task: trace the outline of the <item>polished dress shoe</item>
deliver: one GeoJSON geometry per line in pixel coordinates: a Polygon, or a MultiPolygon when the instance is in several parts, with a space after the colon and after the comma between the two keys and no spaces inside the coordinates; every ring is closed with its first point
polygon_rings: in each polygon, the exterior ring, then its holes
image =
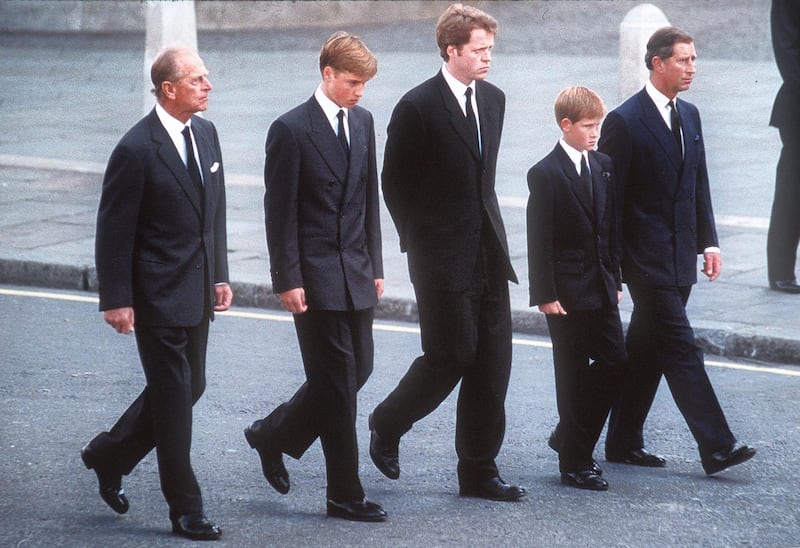
{"type": "Polygon", "coordinates": [[[481,498],[496,501],[514,501],[523,498],[526,494],[525,488],[519,486],[507,484],[500,477],[494,477],[467,485],[463,484],[460,487],[460,496],[481,498]]]}
{"type": "Polygon", "coordinates": [[[561,482],[569,486],[587,490],[604,491],[608,489],[608,482],[604,479],[592,469],[573,472],[561,472],[561,482]]]}
{"type": "Polygon", "coordinates": [[[756,449],[747,445],[735,443],[728,447],[702,458],[702,465],[706,474],[711,475],[722,471],[732,466],[740,464],[752,458],[756,453],[756,449]]]}
{"type": "Polygon", "coordinates": [[[631,450],[620,452],[612,452],[606,451],[606,460],[610,462],[629,464],[646,467],[666,467],[666,460],[659,456],[650,453],[643,448],[639,449],[631,450]]]}
{"type": "Polygon", "coordinates": [[[122,474],[109,474],[103,471],[99,466],[98,460],[91,448],[89,443],[81,450],[81,457],[83,462],[87,469],[93,469],[97,476],[99,484],[99,492],[102,499],[106,504],[116,512],[120,514],[126,513],[130,507],[121,484],[122,474]]]}
{"type": "Polygon", "coordinates": [[[800,294],[800,283],[799,285],[796,279],[794,280],[778,280],[770,282],[770,288],[776,291],[793,294],[800,294]]]}
{"type": "Polygon", "coordinates": [[[398,479],[400,474],[399,459],[399,440],[395,440],[391,442],[381,437],[376,431],[374,427],[372,414],[370,414],[368,422],[371,433],[370,439],[369,452],[371,458],[376,467],[387,477],[394,480],[398,479]]]}
{"type": "Polygon", "coordinates": [[[221,536],[221,529],[208,519],[202,514],[188,514],[172,519],[172,532],[180,536],[193,540],[218,540],[221,536]]]}
{"type": "Polygon", "coordinates": [[[264,476],[272,487],[281,494],[287,494],[290,489],[290,482],[288,473],[284,465],[282,453],[278,451],[271,450],[259,441],[255,432],[250,425],[244,431],[244,435],[249,445],[258,452],[260,458],[262,470],[264,476]]]}
{"type": "Polygon", "coordinates": [[[387,514],[379,505],[364,498],[363,500],[343,501],[337,501],[330,498],[327,502],[327,516],[334,517],[353,521],[374,522],[382,522],[386,520],[387,514]]]}
{"type": "MultiPolygon", "coordinates": [[[[560,453],[560,438],[557,436],[555,428],[551,433],[548,439],[548,445],[551,449],[557,453],[560,453]]],[[[597,462],[593,460],[591,469],[598,475],[602,476],[603,471],[597,462]]]]}

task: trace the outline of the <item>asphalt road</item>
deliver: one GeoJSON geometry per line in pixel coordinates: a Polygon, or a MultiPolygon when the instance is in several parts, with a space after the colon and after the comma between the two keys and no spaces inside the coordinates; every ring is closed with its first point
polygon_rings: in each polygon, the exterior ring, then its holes
{"type": "MultiPolygon", "coordinates": [[[[797,470],[800,466],[800,408],[796,405],[800,367],[750,367],[746,362],[708,361],[709,373],[735,434],[760,451],[753,461],[712,478],[704,476],[691,437],[664,384],[659,391],[647,427],[648,448],[668,457],[669,467],[655,471],[604,462],[601,441],[596,455],[612,488],[603,494],[562,487],[558,480],[556,455],[546,447],[546,438],[556,419],[550,347],[546,339],[516,336],[512,380],[507,400],[508,434],[498,462],[504,479],[527,486],[530,495],[522,502],[508,504],[458,498],[453,444],[454,396],[414,428],[401,442],[401,480],[389,481],[372,466],[367,453],[367,414],[394,386],[420,348],[415,325],[376,323],[376,370],[360,395],[361,477],[369,497],[383,504],[390,516],[386,524],[359,524],[324,517],[325,476],[319,443],[301,461],[286,459],[293,486],[288,496],[277,495],[263,480],[257,457],[243,439],[242,428],[291,395],[303,378],[292,324],[287,314],[238,308],[214,322],[210,342],[207,392],[195,408],[193,464],[204,491],[206,511],[223,529],[223,546],[796,546],[800,530],[797,470]]],[[[123,481],[132,507],[124,517],[114,514],[97,496],[95,476],[80,463],[79,449],[101,429],[107,429],[140,390],[144,382],[132,336],[118,335],[101,321],[93,294],[58,292],[34,294],[30,289],[0,287],[0,417],[0,546],[174,546],[186,542],[170,534],[166,505],[160,492],[154,455],[150,455],[123,481]]]]}

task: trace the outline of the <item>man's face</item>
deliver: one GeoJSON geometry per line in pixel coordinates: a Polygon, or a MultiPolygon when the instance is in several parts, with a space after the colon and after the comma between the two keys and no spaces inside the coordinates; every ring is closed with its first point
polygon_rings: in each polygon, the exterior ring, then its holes
{"type": "Polygon", "coordinates": [[[658,88],[668,97],[673,98],[680,92],[688,90],[692,83],[696,70],[696,61],[697,57],[693,43],[676,43],[673,47],[673,55],[667,59],[654,58],[654,70],[664,89],[658,88]]]}
{"type": "Polygon", "coordinates": [[[368,78],[343,70],[337,71],[327,65],[323,70],[323,76],[322,89],[326,96],[339,106],[348,109],[356,106],[360,99],[363,95],[368,78]]]}
{"type": "Polygon", "coordinates": [[[179,119],[185,121],[195,113],[207,110],[208,106],[208,96],[213,87],[208,78],[208,72],[201,59],[192,53],[187,52],[179,57],[178,65],[183,76],[169,86],[167,94],[169,106],[165,105],[166,109],[179,119]]]}
{"type": "Polygon", "coordinates": [[[484,80],[489,72],[492,56],[492,50],[494,46],[494,35],[483,29],[477,28],[471,31],[469,42],[458,48],[452,45],[446,49],[449,56],[447,63],[448,70],[455,78],[467,86],[474,80],[484,80]]]}
{"type": "Polygon", "coordinates": [[[599,135],[600,123],[600,118],[593,119],[589,118],[584,118],[574,123],[567,118],[563,118],[560,125],[563,133],[564,140],[573,148],[581,152],[585,151],[594,150],[599,135]]]}

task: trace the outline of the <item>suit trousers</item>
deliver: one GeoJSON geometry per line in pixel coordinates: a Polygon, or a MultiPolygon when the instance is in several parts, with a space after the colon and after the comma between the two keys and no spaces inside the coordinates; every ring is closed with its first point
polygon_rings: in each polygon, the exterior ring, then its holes
{"type": "Polygon", "coordinates": [[[786,126],[780,128],[780,134],[783,145],[777,167],[774,197],[767,239],[767,253],[768,277],[770,282],[794,280],[796,276],[795,271],[797,252],[800,239],[800,180],[800,127],[786,126]]]}
{"type": "Polygon", "coordinates": [[[282,404],[262,420],[256,421],[252,427],[260,441],[271,448],[299,459],[319,436],[325,457],[327,478],[327,497],[336,500],[359,500],[365,496],[358,474],[358,450],[356,430],[357,392],[365,384],[373,369],[374,347],[372,335],[373,308],[354,311],[325,311],[311,310],[293,316],[307,380],[297,391],[289,401],[282,404]]]}
{"type": "Polygon", "coordinates": [[[736,441],[729,428],[724,414],[705,370],[703,352],[696,343],[685,309],[692,287],[657,287],[627,283],[634,305],[626,339],[629,360],[620,396],[612,408],[606,442],[606,452],[621,452],[644,447],[643,426],[663,374],[675,401],[697,443],[701,457],[729,446],[736,441]]]}
{"type": "Polygon", "coordinates": [[[170,517],[203,512],[201,492],[190,462],[192,430],[192,407],[205,391],[205,369],[209,321],[206,317],[198,326],[189,328],[177,327],[155,327],[137,324],[135,331],[137,345],[146,379],[146,387],[118,420],[110,431],[99,434],[90,444],[103,463],[102,468],[110,472],[126,475],[155,447],[162,491],[169,506],[170,517]]]}
{"type": "Polygon", "coordinates": [[[555,437],[559,444],[559,467],[561,472],[575,472],[591,468],[593,461],[593,450],[602,431],[614,400],[627,356],[618,307],[587,311],[570,311],[567,316],[546,315],[549,331],[553,345],[553,358],[555,374],[556,397],[559,419],[555,437]]]}
{"type": "Polygon", "coordinates": [[[480,253],[469,287],[462,291],[449,291],[417,284],[415,290],[420,324],[423,355],[416,358],[396,388],[373,411],[373,425],[380,435],[389,439],[398,439],[412,428],[413,424],[436,409],[461,380],[457,406],[455,445],[458,458],[458,474],[461,485],[498,476],[495,458],[499,452],[505,432],[505,400],[511,368],[511,322],[508,283],[497,265],[505,264],[492,249],[482,244],[480,253]]]}

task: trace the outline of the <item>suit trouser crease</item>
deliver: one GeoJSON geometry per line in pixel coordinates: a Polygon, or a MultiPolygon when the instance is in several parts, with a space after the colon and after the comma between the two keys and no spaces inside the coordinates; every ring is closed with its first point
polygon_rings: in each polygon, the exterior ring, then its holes
{"type": "Polygon", "coordinates": [[[634,306],[626,338],[629,363],[620,396],[612,409],[605,450],[616,452],[644,447],[643,426],[663,374],[676,404],[697,443],[700,454],[704,456],[728,446],[735,442],[704,366],[703,352],[697,344],[684,309],[692,287],[655,287],[628,283],[634,306]]]}
{"type": "Polygon", "coordinates": [[[800,128],[785,127],[780,129],[780,134],[783,145],[776,170],[776,180],[767,241],[768,277],[770,281],[786,281],[795,279],[795,272],[798,244],[800,240],[800,216],[797,211],[800,206],[800,128]]]}
{"type": "Polygon", "coordinates": [[[616,395],[621,371],[627,357],[618,309],[614,307],[592,311],[571,311],[568,316],[546,315],[548,327],[553,343],[553,356],[557,404],[559,419],[556,437],[559,441],[559,467],[561,472],[574,472],[591,468],[593,461],[593,451],[601,433],[616,395]]]}
{"type": "Polygon", "coordinates": [[[325,458],[329,498],[340,500],[355,500],[363,498],[364,494],[358,473],[358,449],[355,425],[357,409],[357,393],[372,373],[374,350],[372,332],[373,308],[355,311],[309,311],[293,316],[307,380],[288,402],[283,403],[265,418],[254,424],[256,435],[266,444],[297,459],[301,457],[319,436],[325,458]]]}
{"type": "Polygon", "coordinates": [[[119,419],[109,432],[100,434],[92,443],[99,451],[105,463],[113,462],[114,471],[126,475],[155,447],[162,490],[169,506],[171,517],[187,514],[203,513],[201,491],[191,466],[190,458],[192,431],[192,407],[205,391],[205,367],[208,330],[208,318],[195,327],[185,328],[154,327],[136,324],[135,337],[147,384],[145,388],[119,419]]]}
{"type": "Polygon", "coordinates": [[[508,283],[497,270],[502,261],[493,259],[497,255],[482,245],[469,287],[463,291],[444,291],[419,284],[415,285],[423,354],[415,359],[397,387],[374,410],[373,417],[376,430],[388,439],[398,439],[412,428],[413,424],[437,408],[461,381],[457,405],[455,446],[458,459],[459,480],[463,483],[497,476],[496,457],[502,444],[505,430],[505,400],[511,368],[511,321],[508,283]]]}

